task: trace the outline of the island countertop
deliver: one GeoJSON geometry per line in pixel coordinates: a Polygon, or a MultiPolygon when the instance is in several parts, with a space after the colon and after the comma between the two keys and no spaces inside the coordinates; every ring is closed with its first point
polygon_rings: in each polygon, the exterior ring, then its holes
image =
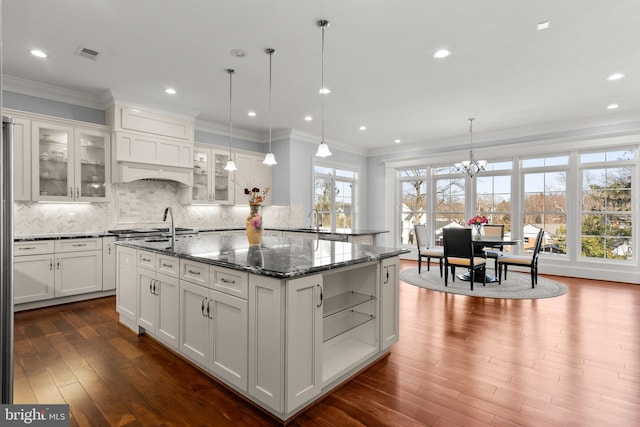
{"type": "Polygon", "coordinates": [[[177,238],[173,251],[168,239],[146,239],[118,241],[116,245],[145,250],[195,261],[278,278],[288,278],[308,275],[345,266],[396,256],[410,251],[403,248],[389,248],[315,239],[263,237],[261,245],[249,245],[245,235],[207,235],[191,237],[177,238]]]}

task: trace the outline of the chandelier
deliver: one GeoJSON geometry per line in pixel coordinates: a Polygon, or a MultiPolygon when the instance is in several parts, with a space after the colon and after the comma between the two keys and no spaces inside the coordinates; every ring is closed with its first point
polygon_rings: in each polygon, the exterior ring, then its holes
{"type": "Polygon", "coordinates": [[[470,141],[469,160],[464,160],[458,163],[455,163],[454,166],[457,171],[461,172],[466,173],[472,178],[478,173],[485,170],[487,164],[487,160],[475,160],[472,148],[473,136],[473,131],[472,127],[474,118],[469,118],[470,125],[469,126],[470,141]]]}

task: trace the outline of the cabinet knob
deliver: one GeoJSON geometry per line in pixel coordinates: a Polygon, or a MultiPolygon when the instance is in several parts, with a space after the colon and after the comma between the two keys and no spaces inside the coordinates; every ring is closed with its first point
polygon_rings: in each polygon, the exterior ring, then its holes
{"type": "Polygon", "coordinates": [[[318,286],[320,290],[320,302],[317,306],[317,308],[318,308],[322,307],[323,303],[323,287],[319,284],[317,284],[317,288],[318,286]]]}

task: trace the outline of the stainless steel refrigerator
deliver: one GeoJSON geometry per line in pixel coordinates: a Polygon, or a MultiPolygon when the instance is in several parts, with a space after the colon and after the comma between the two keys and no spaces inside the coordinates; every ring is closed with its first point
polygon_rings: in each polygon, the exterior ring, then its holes
{"type": "Polygon", "coordinates": [[[13,199],[12,176],[12,129],[13,123],[12,119],[3,116],[3,128],[0,143],[0,186],[1,196],[0,219],[0,326],[0,358],[1,404],[13,403],[13,281],[13,226],[12,221],[13,199]]]}

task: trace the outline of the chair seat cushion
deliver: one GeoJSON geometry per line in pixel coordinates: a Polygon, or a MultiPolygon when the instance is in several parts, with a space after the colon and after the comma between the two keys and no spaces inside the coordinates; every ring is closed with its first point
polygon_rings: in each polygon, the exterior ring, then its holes
{"type": "Polygon", "coordinates": [[[498,259],[500,263],[522,265],[527,266],[531,265],[532,261],[532,256],[504,255],[498,259]]]}
{"type": "Polygon", "coordinates": [[[430,257],[444,257],[444,252],[442,248],[425,248],[420,250],[420,254],[421,256],[430,257]]]}
{"type": "MultiPolygon", "coordinates": [[[[451,265],[470,267],[470,259],[466,258],[462,258],[450,257],[448,259],[448,264],[451,265]]],[[[486,259],[481,257],[474,257],[473,262],[475,267],[482,265],[486,263],[486,259]]]]}

